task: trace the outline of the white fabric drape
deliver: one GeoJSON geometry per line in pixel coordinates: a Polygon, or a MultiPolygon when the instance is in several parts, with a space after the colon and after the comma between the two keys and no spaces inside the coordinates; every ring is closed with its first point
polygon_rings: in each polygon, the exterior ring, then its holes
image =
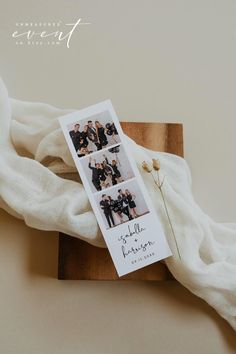
{"type": "MultiPolygon", "coordinates": [[[[61,131],[57,118],[70,112],[70,110],[61,110],[46,104],[25,102],[9,99],[4,83],[0,81],[0,207],[16,217],[23,219],[28,226],[43,230],[54,230],[63,232],[82,239],[96,246],[105,247],[104,242],[82,184],[58,177],[55,172],[75,171],[75,167],[61,131]],[[48,167],[44,166],[49,156],[50,160],[48,167]]],[[[206,301],[224,318],[236,329],[236,224],[220,224],[215,222],[206,215],[194,201],[191,191],[191,175],[185,160],[179,157],[170,154],[150,151],[139,146],[133,141],[126,137],[130,152],[135,159],[160,218],[174,256],[166,260],[166,264],[176,279],[192,292],[206,301]],[[172,238],[160,195],[159,190],[155,188],[150,174],[143,171],[141,165],[143,160],[150,162],[152,157],[160,159],[161,167],[161,173],[166,176],[163,188],[182,257],[180,261],[172,238]]]]}

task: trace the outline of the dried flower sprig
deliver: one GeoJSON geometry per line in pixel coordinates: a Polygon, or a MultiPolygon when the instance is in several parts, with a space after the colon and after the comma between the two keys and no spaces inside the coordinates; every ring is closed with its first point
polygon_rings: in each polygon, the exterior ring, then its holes
{"type": "Polygon", "coordinates": [[[151,173],[152,172],[152,168],[149,164],[144,161],[142,163],[142,167],[146,172],[151,173]]]}
{"type": "Polygon", "coordinates": [[[167,217],[170,227],[176,246],[179,257],[181,260],[181,257],[177,241],[173,226],[171,220],[168,209],[165,199],[164,195],[163,190],[162,188],[165,180],[165,175],[162,180],[161,182],[159,171],[161,167],[158,159],[152,159],[152,166],[150,165],[145,161],[143,161],[142,166],[142,167],[146,172],[150,173],[153,179],[154,183],[157,187],[159,190],[163,201],[164,207],[167,217]],[[157,179],[156,181],[153,171],[153,170],[156,171],[157,179]]]}

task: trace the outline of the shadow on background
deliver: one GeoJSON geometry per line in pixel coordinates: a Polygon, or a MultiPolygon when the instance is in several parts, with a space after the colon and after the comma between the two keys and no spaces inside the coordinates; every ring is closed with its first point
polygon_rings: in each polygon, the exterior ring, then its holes
{"type": "Polygon", "coordinates": [[[28,245],[29,245],[28,260],[28,271],[33,275],[46,277],[53,278],[57,278],[58,253],[58,237],[59,237],[57,232],[44,232],[36,230],[33,230],[32,234],[30,235],[28,245]]]}
{"type": "Polygon", "coordinates": [[[6,256],[5,263],[6,268],[9,261],[11,265],[13,262],[16,267],[23,267],[32,275],[54,278],[57,278],[58,250],[58,232],[47,232],[41,231],[27,227],[23,221],[11,216],[1,209],[0,210],[0,246],[3,253],[2,257],[2,262],[6,256]]]}
{"type": "MultiPolygon", "coordinates": [[[[192,312],[193,316],[193,321],[195,316],[200,316],[201,314],[210,318],[218,328],[223,340],[227,346],[231,351],[234,350],[236,354],[236,334],[232,327],[209,305],[203,300],[193,294],[187,289],[179,283],[174,280],[173,281],[157,282],[146,283],[150,290],[158,301],[158,297],[163,297],[166,301],[170,303],[176,308],[179,313],[180,318],[181,317],[185,316],[187,309],[189,317],[189,312],[192,312]]],[[[209,332],[209,336],[211,335],[209,332]]]]}

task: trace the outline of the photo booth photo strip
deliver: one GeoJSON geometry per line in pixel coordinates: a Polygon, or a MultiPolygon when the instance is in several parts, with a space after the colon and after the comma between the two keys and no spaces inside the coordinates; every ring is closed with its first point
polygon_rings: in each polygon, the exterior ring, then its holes
{"type": "Polygon", "coordinates": [[[113,107],[110,101],[105,101],[59,118],[62,130],[92,207],[119,276],[121,276],[172,255],[156,212],[135,162],[129,153],[124,135],[113,107]],[[82,148],[77,144],[79,136],[79,141],[86,140],[85,144],[82,148]],[[112,172],[115,176],[109,175],[108,167],[112,167],[112,172]],[[85,130],[84,139],[79,135],[85,130]],[[98,128],[102,128],[103,134],[99,132],[98,128]]]}
{"type": "Polygon", "coordinates": [[[86,156],[84,159],[81,159],[81,163],[88,180],[91,190],[94,193],[99,191],[104,190],[112,186],[118,185],[120,183],[128,180],[135,177],[135,175],[128,158],[125,150],[122,144],[111,148],[109,148],[99,151],[95,154],[86,156]]]}
{"type": "Polygon", "coordinates": [[[83,157],[97,151],[99,151],[107,147],[109,147],[120,142],[120,138],[115,124],[110,115],[109,111],[104,111],[104,112],[96,114],[83,120],[79,120],[67,126],[73,145],[78,157],[83,157]]]}

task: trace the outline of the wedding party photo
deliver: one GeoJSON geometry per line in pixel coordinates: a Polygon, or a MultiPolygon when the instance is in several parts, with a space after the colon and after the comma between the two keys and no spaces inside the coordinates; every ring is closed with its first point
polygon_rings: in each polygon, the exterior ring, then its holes
{"type": "Polygon", "coordinates": [[[90,155],[85,158],[81,160],[82,165],[91,189],[93,193],[110,187],[116,185],[120,183],[128,180],[134,177],[134,173],[131,166],[126,153],[122,145],[119,145],[112,148],[104,150],[94,155],[90,155]]]}
{"type": "Polygon", "coordinates": [[[96,202],[101,213],[106,229],[112,228],[129,221],[140,217],[150,212],[149,211],[141,191],[135,179],[119,186],[113,188],[95,195],[96,202]]]}
{"type": "Polygon", "coordinates": [[[114,123],[110,115],[109,111],[104,111],[104,112],[96,114],[90,117],[74,122],[67,126],[69,134],[78,157],[83,157],[92,153],[114,145],[120,142],[120,138],[118,132],[114,123]]]}

